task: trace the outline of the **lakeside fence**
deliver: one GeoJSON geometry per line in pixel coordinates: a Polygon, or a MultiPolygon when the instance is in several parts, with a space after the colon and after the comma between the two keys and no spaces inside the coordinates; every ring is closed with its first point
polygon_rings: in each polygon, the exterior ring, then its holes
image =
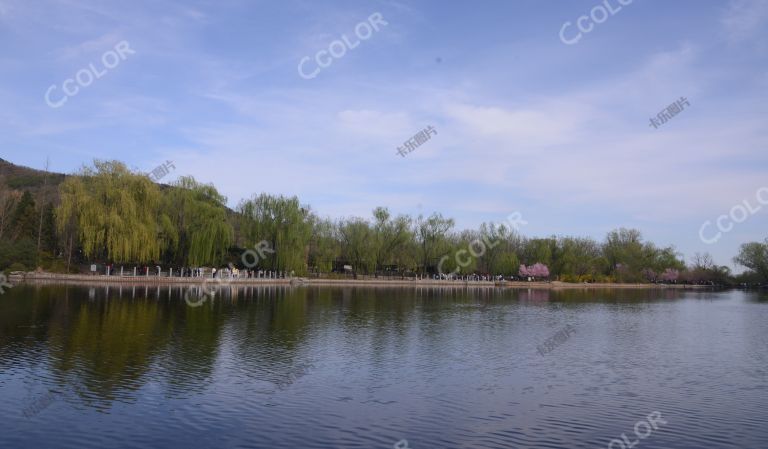
{"type": "MultiPolygon", "coordinates": [[[[294,271],[243,269],[232,270],[228,268],[214,269],[210,267],[176,268],[170,267],[165,272],[161,266],[124,266],[116,267],[105,265],[91,265],[91,272],[83,276],[99,276],[133,278],[183,278],[239,280],[244,279],[323,279],[327,280],[410,281],[448,281],[483,282],[525,281],[514,277],[505,278],[501,275],[477,274],[458,275],[454,274],[423,274],[412,272],[404,272],[381,271],[370,274],[356,274],[352,272],[333,272],[329,273],[313,272],[308,273],[304,276],[296,276],[294,271]]],[[[532,282],[548,282],[546,279],[532,282]]]]}
{"type": "MultiPolygon", "coordinates": [[[[557,282],[496,281],[445,279],[377,277],[371,276],[358,276],[358,279],[303,277],[271,278],[267,277],[256,278],[250,277],[216,278],[216,283],[219,287],[268,286],[268,285],[289,287],[308,286],[333,286],[386,287],[411,287],[481,288],[544,289],[578,289],[699,289],[712,287],[699,285],[631,284],[573,284],[557,282]]],[[[148,276],[118,275],[61,274],[41,272],[13,272],[8,278],[13,284],[26,283],[43,283],[80,285],[87,284],[107,285],[111,284],[198,286],[213,279],[209,276],[191,277],[163,276],[160,270],[161,277],[156,274],[148,276]]]]}

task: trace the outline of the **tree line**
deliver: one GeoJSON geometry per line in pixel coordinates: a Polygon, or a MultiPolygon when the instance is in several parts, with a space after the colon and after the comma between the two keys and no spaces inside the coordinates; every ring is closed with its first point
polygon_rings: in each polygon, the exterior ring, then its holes
{"type": "Polygon", "coordinates": [[[50,198],[13,188],[6,182],[0,182],[0,270],[27,270],[37,268],[59,272],[77,271],[89,263],[200,267],[243,266],[242,252],[265,243],[271,250],[258,260],[258,269],[292,272],[301,275],[337,272],[351,269],[357,275],[391,275],[451,273],[458,276],[473,274],[516,276],[545,273],[547,278],[570,282],[683,282],[727,284],[737,282],[768,282],[768,241],[745,243],[735,261],[749,270],[735,278],[728,267],[716,265],[708,254],[696,254],[688,266],[673,246],[661,247],[644,240],[639,230],[622,228],[609,232],[603,241],[583,237],[555,236],[542,238],[522,236],[510,223],[482,223],[477,229],[457,230],[454,220],[437,213],[426,216],[395,215],[385,207],[374,208],[371,216],[336,219],[321,217],[297,198],[261,193],[241,201],[233,211],[227,207],[227,199],[211,184],[202,183],[187,175],[168,185],[159,185],[119,161],[96,161],[58,184],[58,194],[50,198]]]}

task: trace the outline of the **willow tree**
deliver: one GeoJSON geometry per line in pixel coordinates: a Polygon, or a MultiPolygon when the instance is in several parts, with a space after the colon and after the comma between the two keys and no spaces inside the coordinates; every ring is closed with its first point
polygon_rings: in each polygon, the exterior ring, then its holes
{"type": "Polygon", "coordinates": [[[479,259],[470,252],[471,251],[478,255],[478,251],[486,252],[478,244],[481,237],[479,233],[473,230],[464,230],[460,232],[452,232],[446,235],[445,241],[448,249],[438,262],[437,271],[442,274],[450,274],[448,273],[461,274],[476,273],[479,269],[479,259]]]}
{"type": "Polygon", "coordinates": [[[400,265],[406,260],[404,253],[409,241],[413,240],[413,235],[411,229],[412,221],[410,217],[401,215],[393,219],[388,209],[383,207],[379,207],[373,210],[374,222],[373,229],[375,241],[375,267],[378,271],[382,269],[387,265],[400,265]]]}
{"type": "Polygon", "coordinates": [[[369,273],[375,267],[376,261],[376,237],[375,232],[367,221],[361,218],[350,218],[339,223],[339,234],[342,246],[342,253],[345,259],[349,261],[352,265],[354,273],[369,273]]]}
{"type": "Polygon", "coordinates": [[[333,268],[333,263],[339,256],[341,252],[341,245],[339,241],[337,227],[334,222],[329,219],[322,219],[314,215],[310,217],[312,222],[312,234],[308,259],[308,266],[315,272],[331,272],[333,268]]]}
{"type": "Polygon", "coordinates": [[[158,260],[163,247],[175,239],[175,232],[167,216],[160,216],[161,195],[158,187],[142,174],[133,172],[119,161],[97,161],[90,167],[83,167],[79,173],[66,179],[60,186],[61,203],[57,210],[57,226],[62,233],[68,226],[73,225],[86,257],[121,262],[149,262],[158,260]]]}
{"type": "MultiPolygon", "coordinates": [[[[516,248],[522,246],[522,240],[513,228],[506,224],[482,223],[479,229],[479,239],[482,243],[484,251],[479,258],[479,268],[484,272],[495,274],[516,274],[519,268],[519,260],[516,253],[516,248]]],[[[482,245],[475,244],[476,248],[482,245]]],[[[474,249],[479,252],[479,247],[474,249]]]]}
{"type": "Polygon", "coordinates": [[[172,183],[164,198],[164,209],[169,216],[173,228],[178,234],[178,238],[172,241],[169,250],[176,262],[192,266],[221,263],[233,241],[233,229],[227,218],[226,197],[222,196],[213,185],[199,183],[192,177],[185,176],[172,183]]]}
{"type": "Polygon", "coordinates": [[[768,281],[768,238],[764,243],[758,242],[753,242],[742,244],[738,255],[734,258],[734,262],[748,268],[757,275],[760,282],[764,282],[768,281]]]}
{"type": "Polygon", "coordinates": [[[309,245],[312,234],[312,225],[309,208],[300,204],[297,197],[274,196],[267,194],[261,194],[249,200],[242,201],[238,207],[238,211],[241,215],[239,226],[244,246],[252,248],[260,242],[265,241],[273,252],[263,252],[267,259],[259,262],[259,266],[269,269],[302,273],[306,272],[309,245]]]}
{"type": "Polygon", "coordinates": [[[448,234],[453,227],[455,223],[453,219],[448,219],[437,213],[433,213],[432,215],[426,218],[421,215],[417,218],[415,226],[415,236],[420,250],[419,254],[424,272],[436,271],[438,262],[441,257],[450,250],[450,246],[448,242],[448,234]]]}

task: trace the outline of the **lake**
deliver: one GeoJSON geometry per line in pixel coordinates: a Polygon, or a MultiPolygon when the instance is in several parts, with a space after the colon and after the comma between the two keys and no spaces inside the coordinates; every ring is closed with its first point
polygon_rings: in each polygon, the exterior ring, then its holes
{"type": "Polygon", "coordinates": [[[524,290],[500,289],[255,287],[221,290],[213,297],[190,303],[180,287],[99,287],[19,285],[0,295],[0,448],[414,448],[767,448],[768,436],[768,294],[739,291],[646,290],[524,290]]]}

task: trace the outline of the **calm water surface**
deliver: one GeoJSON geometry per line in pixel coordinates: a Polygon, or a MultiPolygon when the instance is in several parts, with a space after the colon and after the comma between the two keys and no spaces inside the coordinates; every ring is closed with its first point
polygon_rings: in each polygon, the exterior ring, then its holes
{"type": "Polygon", "coordinates": [[[601,448],[625,434],[632,443],[636,423],[657,410],[666,422],[634,448],[768,448],[768,295],[744,292],[467,290],[258,287],[223,291],[199,307],[188,307],[179,288],[131,287],[17,286],[0,296],[0,448],[391,448],[404,439],[410,448],[601,448]],[[542,354],[537,348],[567,326],[572,332],[542,354]]]}

